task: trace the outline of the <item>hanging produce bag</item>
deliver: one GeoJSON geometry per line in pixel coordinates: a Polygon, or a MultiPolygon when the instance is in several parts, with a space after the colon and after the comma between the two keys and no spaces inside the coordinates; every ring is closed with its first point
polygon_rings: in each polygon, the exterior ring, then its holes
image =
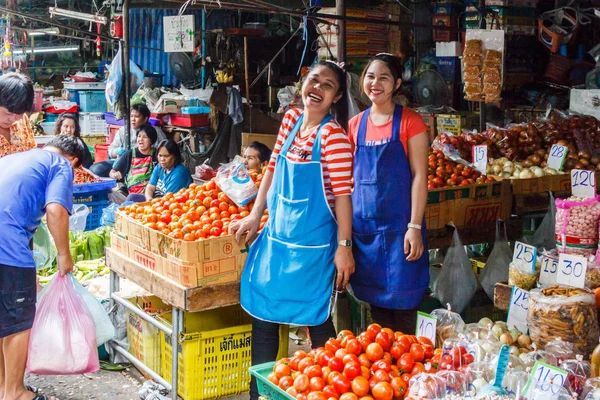
{"type": "Polygon", "coordinates": [[[490,299],[494,300],[494,290],[496,282],[504,282],[508,279],[509,273],[509,265],[512,259],[512,254],[508,242],[506,231],[506,225],[502,220],[498,220],[496,224],[496,237],[493,249],[481,273],[480,279],[481,285],[490,299]]]}
{"type": "Polygon", "coordinates": [[[258,190],[240,156],[236,156],[232,162],[222,165],[218,170],[215,181],[219,188],[235,203],[240,207],[247,205],[256,197],[258,190]]]}
{"type": "Polygon", "coordinates": [[[555,230],[556,208],[555,200],[552,192],[549,190],[549,208],[540,225],[533,235],[532,245],[539,249],[542,248],[549,250],[556,248],[556,242],[553,233],[555,230]]]}
{"type": "Polygon", "coordinates": [[[598,244],[598,222],[600,218],[600,197],[585,199],[575,197],[571,197],[565,200],[556,199],[556,216],[555,233],[556,247],[560,253],[573,254],[586,256],[595,255],[598,244]]]}
{"type": "Polygon", "coordinates": [[[39,375],[69,375],[96,372],[99,368],[99,364],[94,323],[82,297],[75,289],[70,278],[57,273],[53,279],[40,294],[35,318],[31,332],[27,365],[27,372],[39,375]]]}
{"type": "Polygon", "coordinates": [[[454,231],[452,245],[448,251],[444,260],[442,269],[438,277],[433,286],[433,295],[443,304],[450,304],[455,311],[459,313],[462,312],[471,300],[477,289],[477,280],[472,269],[471,263],[461,242],[455,226],[454,231]]]}

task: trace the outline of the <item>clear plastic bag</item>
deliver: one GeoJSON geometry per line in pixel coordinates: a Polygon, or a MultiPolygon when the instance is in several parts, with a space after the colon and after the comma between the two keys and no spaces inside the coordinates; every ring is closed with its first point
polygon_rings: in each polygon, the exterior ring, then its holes
{"type": "Polygon", "coordinates": [[[495,284],[498,282],[505,282],[509,277],[509,265],[512,259],[512,253],[509,246],[506,230],[506,224],[501,220],[496,221],[496,237],[493,249],[480,275],[480,282],[482,287],[490,299],[494,300],[494,294],[495,284]]]}
{"type": "Polygon", "coordinates": [[[82,297],[88,310],[92,317],[94,324],[96,336],[96,344],[99,346],[114,338],[116,333],[112,323],[104,308],[98,300],[84,287],[70,274],[70,278],[75,289],[82,297]]]}
{"type": "Polygon", "coordinates": [[[585,383],[589,379],[591,372],[591,366],[589,361],[583,360],[583,356],[577,354],[576,359],[565,360],[560,364],[560,368],[568,372],[567,379],[570,385],[572,391],[576,392],[579,395],[581,395],[583,391],[585,383]]]}
{"type": "Polygon", "coordinates": [[[508,281],[509,285],[518,287],[524,290],[529,291],[535,286],[539,276],[540,272],[540,261],[539,257],[536,261],[536,265],[535,270],[532,271],[530,267],[524,267],[523,265],[517,264],[511,262],[509,265],[508,281]]]}
{"type": "Polygon", "coordinates": [[[598,222],[600,218],[600,206],[599,197],[588,199],[581,199],[572,197],[566,200],[560,199],[556,199],[556,222],[555,226],[556,242],[556,247],[560,253],[573,254],[587,256],[594,255],[597,249],[598,235],[598,222]]]}
{"type": "Polygon", "coordinates": [[[557,384],[546,383],[544,382],[534,381],[528,395],[528,400],[573,400],[573,396],[569,390],[564,387],[557,384]]]}
{"type": "Polygon", "coordinates": [[[409,391],[407,396],[408,398],[429,399],[440,399],[446,397],[446,388],[445,381],[440,377],[434,374],[420,373],[411,378],[409,384],[409,391]]]}
{"type": "Polygon", "coordinates": [[[248,204],[256,197],[258,190],[240,156],[236,156],[232,162],[223,165],[218,169],[215,181],[221,190],[235,203],[240,207],[248,204]]]}
{"type": "Polygon", "coordinates": [[[533,368],[536,361],[540,361],[553,366],[558,366],[558,362],[556,356],[552,353],[541,350],[536,350],[528,353],[520,357],[524,364],[528,368],[533,368]]]}
{"type": "Polygon", "coordinates": [[[543,248],[547,250],[551,250],[556,248],[556,243],[554,234],[555,230],[556,206],[554,197],[552,192],[548,191],[550,204],[548,210],[538,228],[533,235],[532,245],[538,248],[543,248]]]}
{"type": "Polygon", "coordinates": [[[458,338],[450,338],[445,340],[442,347],[442,352],[441,361],[439,365],[440,370],[459,370],[464,371],[467,366],[472,363],[474,357],[467,352],[467,348],[468,344],[466,340],[462,339],[462,335],[458,338]]]}
{"type": "Polygon", "coordinates": [[[510,365],[503,379],[502,388],[508,392],[508,394],[513,396],[517,399],[522,398],[523,393],[526,386],[529,378],[529,374],[527,372],[512,368],[510,365]]]}
{"type": "MultiPolygon", "coordinates": [[[[598,343],[599,332],[595,299],[595,293],[589,290],[555,286],[544,289],[534,289],[530,291],[528,315],[530,335],[531,340],[540,348],[545,348],[549,352],[553,352],[550,343],[560,337],[564,342],[569,342],[574,345],[578,354],[590,355],[598,343]]],[[[555,353],[559,362],[570,358],[574,358],[574,354],[569,354],[565,357],[555,353]]]]}
{"type": "Polygon", "coordinates": [[[87,309],[81,296],[74,287],[69,277],[57,274],[39,295],[38,306],[30,337],[27,365],[27,373],[42,375],[69,375],[96,372],[99,368],[99,364],[94,324],[91,314],[87,309]]]}
{"type": "Polygon", "coordinates": [[[598,254],[600,251],[596,255],[594,260],[588,260],[588,264],[586,272],[585,287],[593,290],[600,287],[600,266],[598,263],[598,254]]]}
{"type": "Polygon", "coordinates": [[[580,398],[582,398],[585,400],[600,400],[600,378],[592,378],[587,380],[584,385],[580,398]]]}
{"type": "Polygon", "coordinates": [[[456,395],[463,396],[468,393],[468,376],[464,373],[459,371],[447,370],[440,370],[436,375],[443,379],[445,383],[446,391],[446,395],[456,395]]]}
{"type": "Polygon", "coordinates": [[[574,358],[576,354],[576,349],[573,343],[568,342],[559,337],[546,345],[546,352],[554,355],[556,359],[556,365],[558,365],[564,361],[568,359],[574,358]]]}
{"type": "Polygon", "coordinates": [[[465,327],[465,324],[462,318],[458,313],[452,312],[450,304],[447,304],[447,309],[440,308],[432,311],[431,315],[435,317],[437,321],[436,332],[436,346],[441,347],[446,339],[454,337],[463,332],[465,327]]]}
{"type": "Polygon", "coordinates": [[[477,289],[477,280],[472,269],[471,263],[463,246],[460,240],[456,227],[454,231],[452,245],[445,257],[442,269],[433,287],[434,296],[443,304],[450,304],[454,310],[461,313],[470,302],[477,289]]]}
{"type": "Polygon", "coordinates": [[[57,255],[57,251],[45,223],[41,222],[36,231],[33,237],[33,255],[37,270],[43,270],[51,267],[57,255]]]}

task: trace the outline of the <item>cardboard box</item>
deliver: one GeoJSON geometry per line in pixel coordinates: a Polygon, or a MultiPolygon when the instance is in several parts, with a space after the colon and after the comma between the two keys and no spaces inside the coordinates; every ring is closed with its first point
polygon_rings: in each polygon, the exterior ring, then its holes
{"type": "Polygon", "coordinates": [[[494,223],[499,218],[506,220],[511,216],[512,200],[509,181],[499,182],[452,189],[436,189],[429,192],[425,214],[427,229],[440,229],[452,222],[458,227],[473,225],[494,223]]]}
{"type": "MultiPolygon", "coordinates": [[[[445,29],[443,30],[433,28],[433,40],[436,42],[449,42],[458,40],[458,33],[455,29],[454,31],[445,29]]],[[[457,25],[457,16],[453,15],[447,15],[444,14],[440,15],[434,15],[433,18],[432,25],[442,27],[455,28],[457,25]]]]}
{"type": "Polygon", "coordinates": [[[151,111],[155,113],[167,113],[165,114],[174,113],[180,113],[182,107],[188,106],[189,101],[182,97],[169,97],[169,95],[163,95],[157,102],[154,107],[151,111]]]}
{"type": "Polygon", "coordinates": [[[462,127],[464,126],[465,120],[464,116],[461,114],[438,114],[436,119],[437,131],[437,135],[441,134],[445,132],[451,133],[455,135],[460,135],[462,127]]]}
{"type": "Polygon", "coordinates": [[[436,127],[436,118],[435,114],[423,113],[419,113],[419,114],[428,128],[428,131],[429,143],[432,143],[434,139],[437,134],[436,127]]]}
{"type": "Polygon", "coordinates": [[[447,83],[452,82],[460,81],[460,61],[458,57],[441,57],[437,57],[438,72],[444,79],[447,83]]]}
{"type": "Polygon", "coordinates": [[[277,135],[268,134],[252,133],[242,133],[242,145],[241,143],[242,153],[247,148],[250,143],[255,141],[263,143],[271,149],[274,149],[277,139],[277,135]]]}
{"type": "Polygon", "coordinates": [[[119,235],[115,229],[112,233],[111,231],[110,240],[111,240],[110,247],[117,252],[125,256],[129,256],[129,243],[126,238],[126,236],[119,235]]]}

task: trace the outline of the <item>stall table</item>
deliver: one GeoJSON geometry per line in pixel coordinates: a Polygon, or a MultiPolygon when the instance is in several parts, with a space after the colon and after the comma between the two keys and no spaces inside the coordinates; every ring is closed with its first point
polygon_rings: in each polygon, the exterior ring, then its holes
{"type": "Polygon", "coordinates": [[[127,308],[141,318],[164,332],[171,337],[172,359],[172,382],[167,382],[155,372],[149,368],[125,349],[114,342],[110,342],[111,347],[135,366],[146,373],[156,381],[171,391],[171,399],[177,399],[178,369],[178,339],[183,330],[183,312],[196,312],[234,305],[239,303],[239,282],[232,283],[209,287],[187,288],[164,277],[140,265],[134,261],[110,248],[106,248],[106,264],[110,269],[110,291],[111,309],[116,302],[127,308]],[[172,305],[172,329],[140,310],[118,295],[120,277],[128,279],[161,299],[165,302],[172,305]]]}
{"type": "MultiPolygon", "coordinates": [[[[494,241],[496,233],[495,224],[481,224],[477,225],[471,225],[457,228],[463,245],[486,243],[494,241]]],[[[442,248],[447,248],[451,246],[452,240],[452,228],[448,225],[446,228],[431,230],[427,229],[427,239],[429,249],[442,248]]],[[[506,223],[506,227],[508,239],[512,241],[520,238],[523,233],[523,218],[510,218],[506,223]]]]}

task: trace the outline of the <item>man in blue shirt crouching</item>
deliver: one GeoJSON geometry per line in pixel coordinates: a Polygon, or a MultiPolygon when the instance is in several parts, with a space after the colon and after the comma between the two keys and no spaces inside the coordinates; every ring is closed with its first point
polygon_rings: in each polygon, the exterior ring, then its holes
{"type": "Polygon", "coordinates": [[[36,266],[30,244],[33,236],[45,213],[47,217],[47,224],[58,251],[57,262],[59,272],[64,275],[72,271],[73,263],[69,249],[69,217],[73,204],[73,168],[79,165],[83,157],[83,148],[74,138],[67,136],[57,136],[42,149],[34,149],[0,158],[0,364],[0,399],[23,400],[46,400],[45,396],[37,395],[24,386],[23,382],[28,353],[29,338],[36,311],[36,266]]]}

